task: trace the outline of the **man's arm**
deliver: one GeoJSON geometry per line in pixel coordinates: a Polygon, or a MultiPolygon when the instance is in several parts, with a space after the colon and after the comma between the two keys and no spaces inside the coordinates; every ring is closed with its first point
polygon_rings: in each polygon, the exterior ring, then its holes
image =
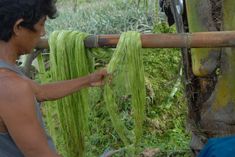
{"type": "Polygon", "coordinates": [[[11,136],[17,145],[24,155],[26,157],[60,157],[54,151],[50,149],[44,132],[40,125],[39,121],[38,121],[36,112],[35,103],[35,98],[31,86],[24,80],[20,78],[16,77],[11,77],[7,79],[1,79],[0,88],[0,114],[11,136]]]}
{"type": "Polygon", "coordinates": [[[107,73],[106,69],[103,69],[101,70],[86,76],[75,79],[57,82],[55,83],[46,84],[42,85],[39,85],[34,82],[31,82],[31,87],[32,85],[33,90],[38,101],[40,101],[55,100],[71,94],[85,87],[94,86],[99,86],[103,84],[104,83],[104,79],[107,75],[107,73]]]}

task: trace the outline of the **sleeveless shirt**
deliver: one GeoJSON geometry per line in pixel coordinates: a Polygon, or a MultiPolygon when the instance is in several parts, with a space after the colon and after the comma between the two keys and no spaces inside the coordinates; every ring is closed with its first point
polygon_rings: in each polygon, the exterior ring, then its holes
{"type": "MultiPolygon", "coordinates": [[[[17,146],[9,133],[0,133],[0,157],[24,157],[23,153],[21,152],[17,146]]],[[[37,101],[35,97],[35,106],[38,120],[39,120],[41,126],[44,130],[47,137],[47,140],[50,147],[52,149],[55,151],[55,147],[52,140],[50,136],[49,137],[46,131],[45,125],[42,118],[42,115],[40,107],[41,104],[38,102],[37,101]]],[[[0,60],[0,68],[2,68],[7,69],[16,73],[21,76],[25,76],[23,72],[15,65],[12,65],[2,60],[0,60]]]]}

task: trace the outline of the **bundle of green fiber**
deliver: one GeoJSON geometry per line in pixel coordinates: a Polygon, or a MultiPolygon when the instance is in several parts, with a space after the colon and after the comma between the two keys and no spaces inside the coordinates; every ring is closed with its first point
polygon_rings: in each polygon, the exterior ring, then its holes
{"type": "MultiPolygon", "coordinates": [[[[87,34],[74,31],[54,31],[50,36],[49,40],[50,50],[51,72],[52,80],[55,81],[66,80],[80,77],[88,74],[91,70],[93,66],[84,45],[84,40],[87,36],[87,34]]],[[[88,130],[88,119],[89,107],[88,89],[83,89],[78,92],[64,98],[60,100],[56,101],[59,117],[63,132],[62,135],[64,139],[66,152],[66,157],[81,157],[85,156],[85,138],[87,134],[88,130]]]]}
{"type": "Polygon", "coordinates": [[[143,59],[141,51],[142,46],[141,43],[140,34],[137,32],[126,32],[121,35],[119,42],[111,60],[108,66],[108,72],[113,75],[113,80],[111,84],[105,84],[104,99],[107,105],[107,109],[110,115],[112,123],[120,138],[123,142],[126,147],[131,145],[135,147],[140,143],[143,132],[143,128],[142,127],[144,119],[145,112],[146,94],[144,78],[144,72],[143,59]],[[125,93],[130,95],[131,99],[131,104],[134,120],[134,138],[130,138],[132,130],[128,130],[124,123],[121,119],[124,119],[117,113],[120,113],[119,108],[119,104],[118,100],[120,99],[120,92],[117,91],[117,89],[124,89],[125,93]]]}

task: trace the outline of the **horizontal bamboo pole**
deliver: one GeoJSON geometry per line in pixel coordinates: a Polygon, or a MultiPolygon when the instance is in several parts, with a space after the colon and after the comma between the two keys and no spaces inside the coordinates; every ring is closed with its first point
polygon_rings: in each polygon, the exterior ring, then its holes
{"type": "MultiPolygon", "coordinates": [[[[145,48],[207,48],[228,47],[235,47],[235,31],[222,31],[218,32],[200,32],[194,33],[172,34],[143,34],[141,35],[142,47],[145,48]]],[[[113,34],[115,35],[91,35],[86,38],[84,42],[86,47],[88,48],[107,47],[116,47],[120,37],[120,35],[113,34]]],[[[47,39],[43,39],[38,43],[37,48],[49,48],[47,39]]]]}

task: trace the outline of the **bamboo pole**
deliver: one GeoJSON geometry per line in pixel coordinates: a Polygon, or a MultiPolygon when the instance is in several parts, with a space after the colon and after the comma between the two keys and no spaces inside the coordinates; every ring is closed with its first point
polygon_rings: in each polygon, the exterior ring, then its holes
{"type": "MultiPolygon", "coordinates": [[[[230,47],[235,47],[235,31],[223,31],[219,32],[200,32],[194,33],[172,34],[143,34],[141,35],[142,47],[145,48],[203,48],[230,47]]],[[[107,47],[116,47],[117,44],[120,37],[120,35],[115,34],[113,35],[91,35],[86,38],[84,42],[86,47],[88,48],[107,47]]],[[[39,48],[49,48],[47,39],[42,39],[37,45],[36,47],[39,48]]]]}

